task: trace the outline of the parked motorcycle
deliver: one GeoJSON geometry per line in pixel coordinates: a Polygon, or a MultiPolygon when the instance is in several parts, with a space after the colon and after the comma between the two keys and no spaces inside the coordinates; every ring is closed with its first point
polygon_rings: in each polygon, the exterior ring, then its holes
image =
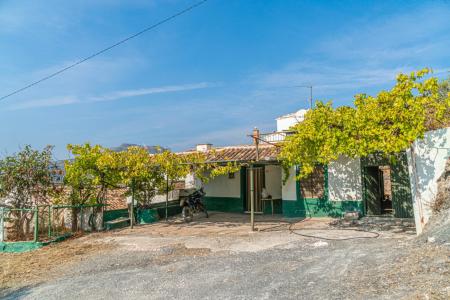
{"type": "Polygon", "coordinates": [[[207,210],[202,201],[203,198],[206,193],[204,192],[203,188],[200,189],[195,191],[191,194],[186,197],[181,199],[180,204],[182,208],[182,217],[185,222],[191,221],[193,218],[193,214],[196,213],[200,212],[204,212],[207,219],[209,216],[207,210]]]}

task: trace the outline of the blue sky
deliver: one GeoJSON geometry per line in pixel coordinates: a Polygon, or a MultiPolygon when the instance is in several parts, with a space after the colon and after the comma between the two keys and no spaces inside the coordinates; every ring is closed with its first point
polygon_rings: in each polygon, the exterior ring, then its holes
{"type": "MultiPolygon", "coordinates": [[[[177,150],[192,148],[195,144],[208,142],[218,145],[249,143],[247,135],[255,125],[265,131],[274,131],[276,117],[308,106],[309,89],[290,87],[294,85],[314,85],[314,99],[333,100],[335,105],[350,105],[356,93],[374,93],[392,86],[397,73],[431,66],[439,77],[446,77],[450,68],[450,1],[276,1],[210,0],[199,8],[65,73],[30,89],[0,102],[0,153],[12,153],[27,144],[40,148],[48,144],[55,145],[56,158],[67,158],[66,144],[88,142],[111,146],[127,143],[165,146],[177,150]]],[[[103,48],[195,2],[176,0],[20,1],[1,0],[0,5],[0,95],[6,94],[103,48]]]]}

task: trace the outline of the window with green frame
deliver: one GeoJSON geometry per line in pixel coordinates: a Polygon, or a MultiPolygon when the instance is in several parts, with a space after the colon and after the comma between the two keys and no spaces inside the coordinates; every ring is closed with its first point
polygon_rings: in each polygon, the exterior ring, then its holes
{"type": "Polygon", "coordinates": [[[323,198],[325,191],[325,170],[323,166],[317,166],[314,170],[307,178],[301,179],[299,183],[301,196],[303,198],[323,198]]]}

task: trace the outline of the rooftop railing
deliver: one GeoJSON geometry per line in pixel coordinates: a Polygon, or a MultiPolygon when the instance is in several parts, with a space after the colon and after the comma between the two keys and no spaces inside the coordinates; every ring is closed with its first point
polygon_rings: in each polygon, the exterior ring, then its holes
{"type": "Polygon", "coordinates": [[[283,142],[286,138],[288,136],[293,134],[293,132],[291,131],[280,131],[282,132],[263,133],[260,134],[260,140],[264,142],[271,143],[276,143],[283,142]]]}

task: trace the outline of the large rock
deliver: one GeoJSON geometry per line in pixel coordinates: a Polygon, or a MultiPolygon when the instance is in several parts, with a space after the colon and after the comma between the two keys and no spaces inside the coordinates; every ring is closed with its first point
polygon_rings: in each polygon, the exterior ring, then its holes
{"type": "Polygon", "coordinates": [[[434,203],[430,204],[433,210],[433,213],[438,213],[444,210],[450,209],[450,161],[448,158],[447,160],[444,172],[438,180],[437,183],[437,189],[438,189],[436,197],[434,203]]]}
{"type": "Polygon", "coordinates": [[[446,244],[450,247],[450,159],[447,159],[445,170],[441,177],[439,178],[438,183],[438,191],[435,200],[435,202],[430,204],[433,211],[433,215],[429,221],[426,225],[424,229],[423,236],[427,241],[432,241],[441,244],[446,244]]]}

